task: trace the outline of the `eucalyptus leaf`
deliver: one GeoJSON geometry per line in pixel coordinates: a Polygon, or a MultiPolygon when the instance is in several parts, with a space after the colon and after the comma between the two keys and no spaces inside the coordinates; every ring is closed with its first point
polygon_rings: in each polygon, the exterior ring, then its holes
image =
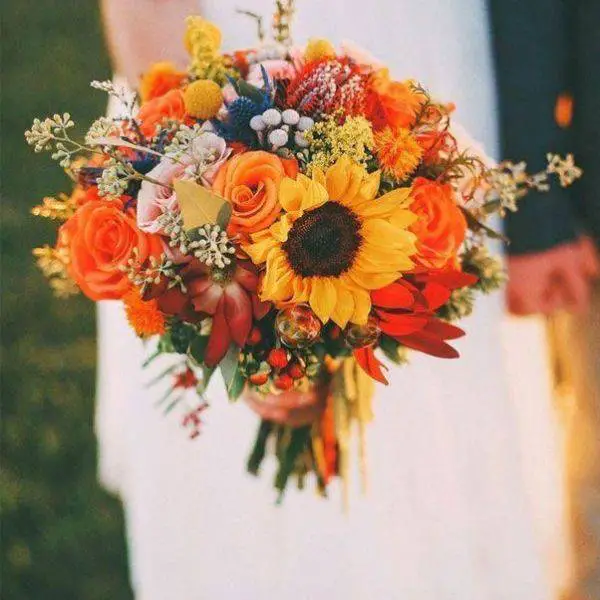
{"type": "Polygon", "coordinates": [[[228,351],[219,364],[219,367],[221,371],[227,390],[231,389],[238,368],[239,358],[239,349],[236,344],[232,344],[228,351]]]}
{"type": "Polygon", "coordinates": [[[231,207],[228,201],[206,188],[190,180],[178,180],[173,183],[177,196],[177,200],[180,207],[185,231],[193,230],[207,224],[211,225],[218,224],[223,228],[227,227],[231,213],[231,207]]]}

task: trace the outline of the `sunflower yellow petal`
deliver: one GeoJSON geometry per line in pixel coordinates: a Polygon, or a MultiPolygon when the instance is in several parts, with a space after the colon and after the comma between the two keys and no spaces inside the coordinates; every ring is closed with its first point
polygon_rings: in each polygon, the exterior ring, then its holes
{"type": "Polygon", "coordinates": [[[347,324],[354,312],[354,298],[352,292],[343,285],[337,285],[337,301],[334,310],[332,311],[331,318],[337,325],[343,329],[347,324]]]}
{"type": "Polygon", "coordinates": [[[277,247],[277,242],[269,232],[260,232],[264,235],[254,237],[254,243],[242,245],[242,249],[246,252],[254,264],[258,265],[265,262],[270,251],[277,247]]]}
{"type": "Polygon", "coordinates": [[[378,170],[370,174],[366,175],[360,189],[360,195],[362,199],[369,200],[373,200],[377,195],[380,185],[381,176],[381,172],[382,171],[378,170]]]}
{"type": "Polygon", "coordinates": [[[310,305],[313,310],[319,319],[324,323],[328,321],[335,306],[337,301],[337,293],[334,283],[327,278],[314,277],[311,284],[310,305]]]}
{"type": "Polygon", "coordinates": [[[311,210],[322,205],[328,201],[328,194],[326,189],[319,183],[309,179],[309,183],[303,195],[301,207],[303,211],[311,210]]]}
{"type": "Polygon", "coordinates": [[[351,322],[361,325],[366,324],[368,319],[371,308],[371,301],[370,294],[364,290],[354,288],[350,290],[353,295],[355,305],[352,317],[350,319],[351,322]]]}
{"type": "Polygon", "coordinates": [[[300,181],[285,177],[282,180],[279,187],[278,198],[281,205],[287,213],[300,210],[304,193],[304,188],[300,181]]]}
{"type": "Polygon", "coordinates": [[[364,239],[370,242],[379,245],[387,245],[391,247],[395,246],[395,241],[398,235],[399,230],[385,220],[377,218],[366,219],[361,228],[361,233],[364,239]]]}

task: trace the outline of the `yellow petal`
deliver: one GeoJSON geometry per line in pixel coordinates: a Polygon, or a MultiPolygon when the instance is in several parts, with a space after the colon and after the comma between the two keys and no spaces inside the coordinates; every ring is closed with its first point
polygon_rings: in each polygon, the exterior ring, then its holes
{"type": "Polygon", "coordinates": [[[362,325],[366,324],[368,319],[371,307],[371,303],[370,294],[364,290],[356,289],[352,289],[351,291],[353,295],[355,305],[353,314],[350,321],[357,324],[362,325]]]}
{"type": "Polygon", "coordinates": [[[242,245],[242,249],[247,253],[254,264],[258,265],[265,262],[270,251],[277,246],[277,241],[272,237],[268,231],[266,232],[261,232],[262,235],[253,236],[255,242],[251,244],[246,244],[242,245]]]}
{"type": "Polygon", "coordinates": [[[354,311],[354,298],[352,293],[341,282],[337,287],[337,300],[336,305],[331,315],[331,319],[341,328],[345,328],[354,311]]]}
{"type": "Polygon", "coordinates": [[[301,209],[302,201],[305,191],[300,181],[285,177],[282,180],[279,187],[278,198],[281,205],[287,212],[297,211],[301,209]]]}
{"type": "Polygon", "coordinates": [[[419,217],[411,211],[406,209],[399,209],[394,212],[388,219],[389,223],[393,225],[396,229],[405,229],[415,223],[419,217]]]}
{"type": "Polygon", "coordinates": [[[377,245],[387,245],[390,247],[394,247],[399,230],[383,219],[377,218],[367,219],[363,224],[361,230],[361,234],[364,240],[377,245]]]}
{"type": "Polygon", "coordinates": [[[337,296],[335,285],[327,278],[313,277],[311,283],[310,304],[312,309],[320,320],[325,323],[329,320],[332,312],[336,304],[337,296]]]}
{"type": "Polygon", "coordinates": [[[328,194],[326,189],[320,184],[315,181],[309,180],[309,184],[303,196],[302,200],[301,209],[305,211],[311,210],[322,205],[328,201],[328,194]]]}
{"type": "Polygon", "coordinates": [[[395,271],[379,272],[377,273],[360,271],[360,269],[352,269],[347,275],[357,287],[368,290],[373,290],[380,289],[396,281],[399,277],[399,272],[395,271]]]}
{"type": "Polygon", "coordinates": [[[286,213],[275,223],[269,229],[273,237],[278,241],[283,243],[283,242],[287,241],[289,232],[293,223],[293,217],[286,213]]]}
{"type": "Polygon", "coordinates": [[[295,276],[292,282],[293,294],[291,301],[297,303],[308,302],[310,297],[311,290],[310,279],[306,279],[296,276],[295,276]]]}
{"type": "Polygon", "coordinates": [[[365,177],[360,189],[360,197],[366,200],[370,200],[374,199],[377,195],[379,189],[381,176],[381,172],[382,171],[378,170],[370,174],[365,177]]]}
{"type": "MultiPolygon", "coordinates": [[[[397,212],[415,214],[405,209],[405,196],[407,195],[403,190],[399,189],[382,196],[376,199],[363,202],[355,208],[356,212],[363,217],[376,217],[385,218],[397,212]]],[[[416,220],[416,215],[412,220],[416,220]]]]}

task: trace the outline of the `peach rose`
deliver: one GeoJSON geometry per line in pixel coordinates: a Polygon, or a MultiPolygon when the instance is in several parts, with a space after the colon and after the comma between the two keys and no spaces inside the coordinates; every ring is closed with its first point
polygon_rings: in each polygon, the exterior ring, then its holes
{"type": "Polygon", "coordinates": [[[407,82],[391,81],[388,69],[381,69],[373,74],[370,78],[370,91],[367,95],[366,110],[366,116],[372,123],[374,129],[379,130],[386,126],[408,128],[413,126],[420,109],[425,101],[425,96],[414,91],[407,82]]]}
{"type": "Polygon", "coordinates": [[[162,61],[153,65],[148,72],[143,75],[140,82],[140,95],[143,102],[147,102],[153,99],[164,95],[171,90],[180,87],[186,76],[184,72],[178,71],[174,64],[168,61],[162,61]]]}
{"type": "Polygon", "coordinates": [[[454,193],[452,187],[448,184],[441,184],[419,176],[413,183],[411,195],[413,199],[409,209],[417,214],[419,218],[412,226],[411,230],[418,238],[417,248],[419,252],[413,258],[417,264],[428,269],[442,268],[453,261],[465,238],[467,226],[464,215],[454,201],[454,193]]]}
{"type": "Polygon", "coordinates": [[[168,119],[180,121],[184,121],[185,111],[184,97],[181,89],[174,89],[161,96],[152,99],[142,105],[138,113],[137,117],[140,123],[140,129],[145,136],[150,138],[154,136],[157,125],[162,125],[163,121],[168,119]]]}
{"type": "Polygon", "coordinates": [[[81,206],[70,220],[62,225],[59,231],[59,244],[67,248],[70,256],[69,273],[87,297],[95,301],[107,299],[119,299],[127,292],[131,285],[127,276],[121,269],[130,257],[134,248],[138,249],[140,261],[145,261],[150,255],[159,256],[162,251],[162,245],[159,237],[141,232],[137,227],[134,214],[132,210],[123,211],[123,201],[100,199],[90,201],[81,206]]]}
{"type": "Polygon", "coordinates": [[[262,151],[249,151],[234,156],[221,167],[213,184],[213,190],[232,203],[232,215],[228,230],[231,235],[239,233],[247,234],[262,230],[270,226],[277,218],[281,210],[278,198],[279,183],[286,176],[295,178],[298,172],[297,162],[293,159],[284,160],[273,154],[262,151]]]}

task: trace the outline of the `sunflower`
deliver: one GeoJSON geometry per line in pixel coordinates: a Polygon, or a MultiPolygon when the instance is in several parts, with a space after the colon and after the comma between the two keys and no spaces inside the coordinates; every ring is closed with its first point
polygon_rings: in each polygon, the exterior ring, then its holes
{"type": "Polygon", "coordinates": [[[262,301],[272,301],[277,306],[307,302],[323,323],[330,319],[343,328],[349,323],[366,324],[371,307],[370,292],[389,285],[414,266],[410,256],[416,252],[415,236],[407,230],[417,217],[407,208],[410,203],[409,188],[398,188],[376,199],[380,182],[380,171],[370,173],[344,155],[325,172],[314,168],[311,179],[299,174],[297,179],[283,178],[279,190],[279,201],[284,212],[278,221],[265,230],[251,235],[252,243],[245,246],[245,250],[255,264],[265,266],[265,273],[260,292],[262,301]]]}

